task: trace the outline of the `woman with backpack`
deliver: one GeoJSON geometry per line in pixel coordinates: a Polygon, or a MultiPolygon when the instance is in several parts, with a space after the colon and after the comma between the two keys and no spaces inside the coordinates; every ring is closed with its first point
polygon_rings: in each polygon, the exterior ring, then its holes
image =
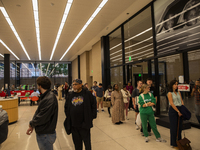
{"type": "Polygon", "coordinates": [[[149,135],[147,129],[147,121],[148,121],[156,137],[156,141],[159,142],[166,142],[166,140],[163,140],[161,137],[159,132],[158,132],[154,116],[154,112],[152,108],[156,103],[156,99],[154,98],[153,94],[150,93],[150,88],[147,84],[143,84],[140,90],[139,102],[138,102],[140,105],[140,110],[139,108],[140,113],[140,117],[142,122],[143,131],[145,138],[145,142],[147,142],[149,141],[148,137],[149,135]]]}

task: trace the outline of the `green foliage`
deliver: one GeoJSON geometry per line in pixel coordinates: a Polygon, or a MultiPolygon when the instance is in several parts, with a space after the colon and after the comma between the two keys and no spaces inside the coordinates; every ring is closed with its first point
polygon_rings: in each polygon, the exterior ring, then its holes
{"type": "Polygon", "coordinates": [[[47,72],[47,75],[48,77],[53,70],[53,74],[52,72],[51,76],[56,75],[65,74],[63,75],[68,75],[68,64],[58,64],[55,69],[54,64],[50,64],[49,67],[49,69],[48,66],[48,64],[42,64],[42,71],[45,75],[46,74],[46,70],[47,72]],[[48,71],[47,70],[47,69],[48,67],[48,71]]]}

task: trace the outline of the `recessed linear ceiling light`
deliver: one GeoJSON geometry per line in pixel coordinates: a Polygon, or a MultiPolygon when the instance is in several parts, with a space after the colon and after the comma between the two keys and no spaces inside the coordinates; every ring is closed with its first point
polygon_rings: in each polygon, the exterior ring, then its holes
{"type": "Polygon", "coordinates": [[[8,49],[15,57],[16,58],[19,60],[20,60],[13,52],[0,38],[0,43],[2,43],[2,45],[8,49]]]}
{"type": "Polygon", "coordinates": [[[62,60],[67,53],[78,39],[84,31],[96,16],[104,6],[107,2],[109,0],[103,0],[92,15],[86,23],[78,34],[68,48],[60,59],[60,62],[62,60]]]}
{"type": "Polygon", "coordinates": [[[0,54],[0,57],[1,55],[4,59],[4,55],[0,54]]]}
{"type": "Polygon", "coordinates": [[[66,6],[62,19],[59,29],[57,35],[53,48],[51,55],[50,60],[52,60],[55,50],[57,46],[58,41],[62,32],[64,26],[68,15],[72,4],[73,2],[73,0],[68,0],[67,4],[66,5],[66,6]]]}
{"type": "Polygon", "coordinates": [[[33,9],[34,15],[35,24],[36,32],[37,42],[38,48],[39,60],[41,60],[41,51],[40,38],[40,34],[39,23],[39,19],[38,4],[38,0],[32,0],[33,9]]]}
{"type": "Polygon", "coordinates": [[[0,9],[2,12],[5,18],[10,26],[10,27],[14,33],[23,50],[25,53],[28,59],[31,60],[22,42],[16,30],[9,17],[4,7],[0,7],[0,9]]]}

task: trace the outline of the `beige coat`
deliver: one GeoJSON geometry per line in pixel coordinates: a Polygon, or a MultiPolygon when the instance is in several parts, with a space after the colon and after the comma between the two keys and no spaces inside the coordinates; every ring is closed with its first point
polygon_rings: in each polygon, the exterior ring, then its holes
{"type": "Polygon", "coordinates": [[[115,123],[120,122],[118,121],[123,121],[125,120],[124,111],[124,106],[123,97],[121,91],[117,92],[116,90],[112,92],[111,97],[111,102],[113,107],[112,112],[112,122],[115,123]]]}

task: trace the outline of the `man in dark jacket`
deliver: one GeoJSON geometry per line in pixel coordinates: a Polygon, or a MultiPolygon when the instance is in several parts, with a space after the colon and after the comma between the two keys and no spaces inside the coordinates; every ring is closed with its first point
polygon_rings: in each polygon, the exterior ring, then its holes
{"type": "Polygon", "coordinates": [[[65,107],[66,120],[65,120],[64,124],[67,134],[68,134],[72,133],[72,137],[75,147],[76,150],[82,150],[82,142],[84,142],[85,148],[87,150],[91,150],[91,146],[90,129],[90,128],[94,127],[92,122],[95,117],[96,119],[97,114],[96,109],[96,102],[94,97],[91,93],[91,92],[82,88],[82,80],[78,79],[77,79],[73,81],[73,87],[74,91],[69,94],[66,100],[65,107]]]}
{"type": "Polygon", "coordinates": [[[57,99],[54,94],[54,93],[50,91],[51,83],[51,81],[46,77],[45,76],[37,78],[37,84],[39,92],[42,93],[40,97],[40,102],[35,114],[29,124],[29,127],[26,134],[30,135],[33,131],[34,127],[35,129],[38,145],[40,150],[53,150],[53,143],[55,142],[56,138],[56,130],[55,132],[57,122],[58,114],[58,104],[57,99]]]}

